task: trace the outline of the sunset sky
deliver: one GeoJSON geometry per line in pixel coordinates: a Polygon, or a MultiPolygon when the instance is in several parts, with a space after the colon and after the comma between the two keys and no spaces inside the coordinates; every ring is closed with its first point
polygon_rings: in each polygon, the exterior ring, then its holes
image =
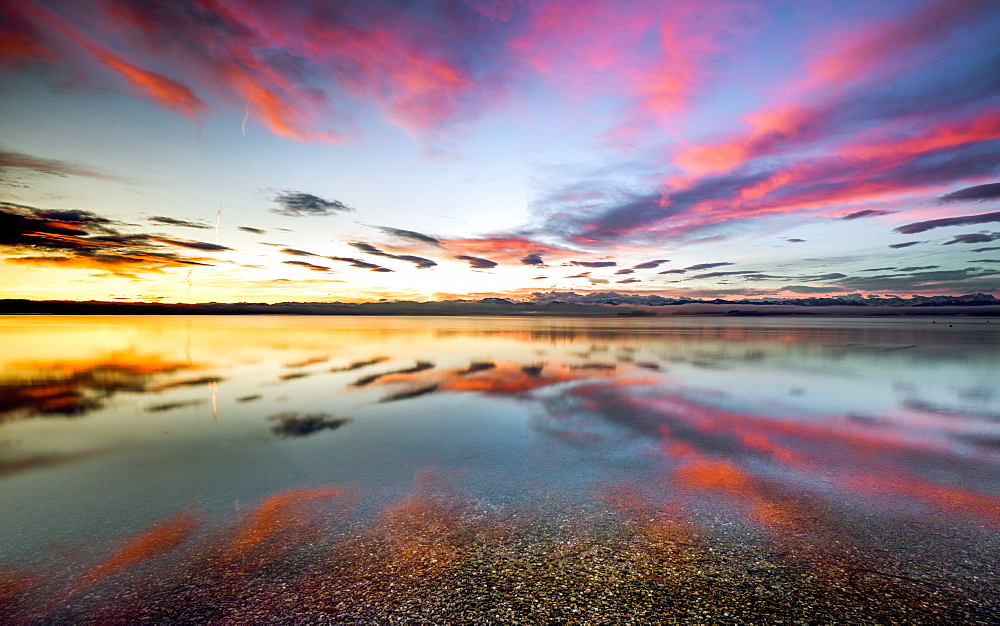
{"type": "Polygon", "coordinates": [[[0,298],[252,302],[525,297],[542,290],[607,291],[712,298],[862,294],[1000,294],[1000,3],[994,0],[864,1],[384,0],[7,0],[0,13],[0,298]]]}

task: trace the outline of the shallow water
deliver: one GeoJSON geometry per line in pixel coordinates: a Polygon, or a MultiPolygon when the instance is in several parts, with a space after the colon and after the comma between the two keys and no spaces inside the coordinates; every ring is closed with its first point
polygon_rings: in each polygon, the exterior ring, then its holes
{"type": "Polygon", "coordinates": [[[640,318],[200,317],[7,316],[0,319],[0,611],[16,623],[217,621],[401,622],[746,622],[750,621],[1000,621],[1000,322],[995,320],[640,318]]]}

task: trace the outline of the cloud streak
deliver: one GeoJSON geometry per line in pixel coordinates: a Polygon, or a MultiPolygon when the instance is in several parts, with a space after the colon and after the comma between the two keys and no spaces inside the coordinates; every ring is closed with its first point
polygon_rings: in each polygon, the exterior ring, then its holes
{"type": "Polygon", "coordinates": [[[482,258],[466,255],[457,255],[455,258],[459,260],[463,260],[468,262],[473,269],[490,269],[495,267],[499,264],[497,262],[482,258]]]}
{"type": "Polygon", "coordinates": [[[104,180],[117,180],[116,178],[81,165],[75,164],[53,159],[48,159],[15,152],[0,151],[0,169],[12,169],[27,170],[42,174],[61,176],[80,176],[104,180]]]}
{"type": "Polygon", "coordinates": [[[411,255],[399,255],[386,252],[366,242],[355,241],[348,244],[360,251],[377,256],[404,261],[414,264],[419,269],[425,269],[437,266],[435,261],[422,257],[411,255]]]}
{"type": "Polygon", "coordinates": [[[894,231],[903,234],[915,234],[938,228],[956,226],[965,226],[979,224],[1000,222],[1000,212],[994,212],[982,214],[938,219],[912,223],[903,225],[895,228],[894,231]]]}
{"type": "Polygon", "coordinates": [[[964,202],[980,202],[1000,199],[1000,183],[990,183],[964,188],[944,195],[939,198],[939,202],[943,203],[964,202]]]}

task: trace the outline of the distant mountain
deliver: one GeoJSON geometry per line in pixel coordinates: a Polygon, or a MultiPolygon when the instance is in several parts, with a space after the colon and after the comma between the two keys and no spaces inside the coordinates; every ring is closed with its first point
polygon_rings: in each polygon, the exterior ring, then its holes
{"type": "Polygon", "coordinates": [[[580,294],[569,292],[537,292],[532,295],[532,301],[539,303],[557,302],[579,304],[592,304],[661,306],[694,303],[765,305],[828,306],[835,305],[846,306],[896,306],[901,307],[924,306],[974,306],[1000,304],[1000,300],[989,294],[978,293],[959,296],[926,296],[916,295],[906,298],[895,296],[873,296],[865,297],[859,294],[826,297],[737,299],[731,300],[720,299],[704,300],[685,298],[668,298],[656,295],[624,294],[611,291],[580,294]]]}
{"type": "Polygon", "coordinates": [[[811,315],[867,314],[882,315],[960,314],[1000,315],[1000,301],[992,295],[980,293],[957,296],[862,296],[858,294],[827,297],[698,300],[608,291],[580,294],[573,292],[536,292],[524,302],[495,297],[473,300],[343,303],[339,302],[317,303],[297,302],[269,303],[214,303],[179,304],[135,302],[77,301],[36,301],[21,299],[0,300],[0,314],[46,314],[255,315],[266,314],[311,315],[535,315],[600,316],[619,315],[642,316],[678,315],[811,315]],[[623,307],[643,307],[622,311],[623,307]]]}

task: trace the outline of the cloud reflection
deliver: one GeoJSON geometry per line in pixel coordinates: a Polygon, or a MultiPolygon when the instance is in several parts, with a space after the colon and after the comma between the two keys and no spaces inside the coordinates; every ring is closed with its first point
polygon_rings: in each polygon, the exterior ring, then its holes
{"type": "Polygon", "coordinates": [[[118,355],[91,361],[31,362],[14,363],[0,379],[0,421],[20,416],[77,416],[101,408],[108,398],[121,391],[141,392],[150,389],[148,385],[156,376],[188,368],[186,363],[162,361],[151,355],[118,355]]]}
{"type": "Polygon", "coordinates": [[[282,438],[299,437],[305,437],[319,432],[323,430],[334,430],[350,422],[350,419],[331,419],[331,415],[319,413],[304,415],[293,412],[286,412],[267,418],[278,423],[271,428],[272,433],[282,438]]]}
{"type": "MultiPolygon", "coordinates": [[[[233,332],[231,365],[209,376],[166,358],[107,359],[67,361],[58,375],[49,360],[35,372],[49,371],[46,385],[107,377],[96,389],[163,393],[162,403],[124,402],[95,419],[48,423],[7,423],[0,476],[13,484],[25,472],[55,494],[74,465],[112,448],[73,452],[13,448],[17,426],[83,428],[98,422],[114,425],[113,436],[154,428],[159,442],[163,420],[144,411],[179,409],[225,376],[218,403],[240,402],[231,419],[172,426],[178,434],[212,446],[210,464],[198,447],[153,469],[183,464],[209,485],[196,492],[207,513],[185,509],[136,532],[101,541],[107,531],[73,529],[62,559],[38,558],[33,570],[0,567],[0,608],[15,623],[277,622],[282,620],[375,622],[424,619],[411,607],[453,607],[495,605],[530,581],[532,594],[567,595],[631,607],[630,589],[662,604],[703,592],[720,606],[770,594],[776,605],[807,611],[826,601],[876,615],[884,598],[907,599],[919,590],[934,607],[972,607],[995,577],[982,555],[994,546],[1000,525],[993,358],[996,336],[977,320],[932,325],[929,320],[897,322],[787,321],[732,322],[640,320],[545,321],[381,320],[337,335],[322,321],[302,320],[272,334],[257,333],[262,320],[241,321],[255,332],[233,332]],[[283,375],[305,374],[284,413],[252,390],[283,375]],[[245,453],[260,473],[245,480],[216,466],[245,453]],[[255,504],[247,509],[224,499],[249,492],[255,504]],[[974,556],[967,578],[947,567],[974,556]],[[486,407],[500,419],[475,419],[477,409],[486,407]],[[308,472],[308,481],[289,480],[289,469],[308,472]],[[484,579],[498,590],[474,595],[484,579]]],[[[144,463],[169,448],[143,440],[124,451],[144,463]]],[[[127,504],[148,520],[145,498],[173,499],[150,488],[127,504]]],[[[58,504],[54,510],[73,521],[77,513],[58,504]]],[[[109,479],[95,487],[104,499],[109,479]]]]}

